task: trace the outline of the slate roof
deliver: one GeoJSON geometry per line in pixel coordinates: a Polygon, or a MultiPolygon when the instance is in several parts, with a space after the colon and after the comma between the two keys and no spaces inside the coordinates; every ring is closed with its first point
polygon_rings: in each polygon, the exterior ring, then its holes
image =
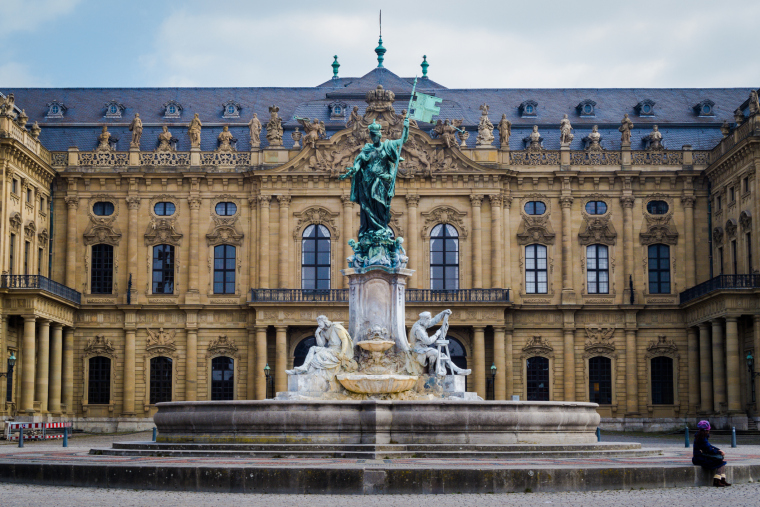
{"type": "MultiPolygon", "coordinates": [[[[204,123],[201,149],[210,151],[216,148],[216,136],[226,124],[238,140],[237,150],[249,150],[247,123],[255,112],[264,125],[269,117],[268,106],[277,105],[285,126],[285,146],[291,146],[290,134],[297,124],[292,117],[318,118],[325,122],[329,135],[345,127],[345,119],[331,120],[328,105],[337,100],[347,103],[348,113],[356,105],[363,114],[366,107],[364,94],[380,85],[396,94],[395,111],[405,110],[414,78],[402,78],[385,68],[376,68],[361,77],[332,79],[312,88],[283,87],[209,88],[30,88],[2,89],[2,93],[14,92],[17,106],[26,110],[30,125],[36,121],[43,128],[40,138],[45,146],[52,151],[63,151],[72,146],[85,150],[94,150],[101,125],[109,125],[109,131],[118,139],[117,150],[127,150],[131,137],[127,127],[136,112],[140,113],[144,125],[142,144],[144,150],[153,149],[162,125],[166,125],[179,141],[178,150],[190,150],[185,127],[196,112],[204,123]],[[105,118],[105,104],[114,99],[125,106],[121,119],[105,118]],[[48,102],[59,101],[67,107],[64,117],[59,119],[46,118],[48,102]],[[222,104],[231,99],[241,105],[240,118],[224,119],[222,104]],[[171,99],[183,106],[181,118],[164,118],[164,105],[171,99]]],[[[620,135],[617,129],[624,114],[628,113],[635,126],[632,136],[634,149],[642,149],[641,138],[649,133],[653,124],[659,125],[667,149],[680,149],[683,144],[691,144],[694,149],[711,149],[722,137],[719,128],[725,118],[732,122],[734,110],[746,102],[750,88],[529,89],[450,89],[427,78],[418,79],[418,90],[442,98],[440,118],[464,118],[466,129],[472,133],[467,144],[474,147],[481,104],[486,103],[490,106],[489,119],[496,125],[504,113],[513,124],[510,145],[513,150],[524,149],[523,138],[529,134],[533,125],[538,125],[547,149],[559,149],[559,121],[566,113],[574,128],[575,138],[570,148],[582,150],[584,138],[596,124],[603,137],[602,144],[607,149],[619,149],[620,135]],[[714,102],[714,117],[699,117],[692,107],[707,98],[714,102]],[[596,102],[594,118],[579,117],[576,106],[586,98],[596,102]],[[522,118],[517,107],[527,99],[538,102],[536,117],[522,118]],[[655,102],[653,117],[640,117],[633,107],[645,99],[655,102]]],[[[421,124],[423,131],[433,126],[421,124]]]]}

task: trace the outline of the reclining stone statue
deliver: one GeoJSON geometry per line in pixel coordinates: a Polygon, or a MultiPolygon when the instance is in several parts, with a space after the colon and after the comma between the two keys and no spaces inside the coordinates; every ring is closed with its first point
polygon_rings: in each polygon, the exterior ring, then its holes
{"type": "Polygon", "coordinates": [[[448,318],[452,311],[447,309],[432,318],[431,312],[423,312],[419,314],[419,319],[412,327],[410,334],[410,345],[418,363],[424,367],[429,363],[429,373],[441,376],[446,375],[446,366],[450,368],[453,374],[462,375],[469,375],[472,371],[461,369],[452,362],[448,348],[448,342],[445,338],[449,327],[448,318]],[[443,320],[441,327],[432,336],[428,335],[427,329],[437,324],[443,320]],[[437,348],[430,347],[435,344],[437,348]]]}
{"type": "Polygon", "coordinates": [[[318,325],[315,335],[317,345],[311,347],[302,365],[285,372],[289,375],[310,374],[317,374],[330,381],[338,371],[356,371],[357,365],[353,358],[353,342],[348,332],[341,323],[330,321],[326,316],[322,315],[317,318],[318,325]]]}

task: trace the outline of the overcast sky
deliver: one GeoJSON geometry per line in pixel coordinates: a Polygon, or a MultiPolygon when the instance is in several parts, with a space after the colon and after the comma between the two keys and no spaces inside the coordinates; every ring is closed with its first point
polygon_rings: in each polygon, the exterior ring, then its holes
{"type": "Polygon", "coordinates": [[[563,0],[470,0],[404,1],[198,0],[0,0],[0,48],[0,91],[21,87],[260,86],[314,86],[331,78],[332,55],[339,56],[341,77],[361,76],[376,66],[375,48],[378,36],[378,8],[383,8],[383,43],[387,49],[385,67],[404,77],[419,74],[422,54],[428,55],[430,78],[450,88],[599,87],[760,87],[757,23],[760,19],[760,0],[628,0],[563,0]]]}

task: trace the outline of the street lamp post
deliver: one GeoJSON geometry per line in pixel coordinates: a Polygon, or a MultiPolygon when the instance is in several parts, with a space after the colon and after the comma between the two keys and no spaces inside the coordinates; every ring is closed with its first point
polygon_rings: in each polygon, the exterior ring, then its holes
{"type": "Polygon", "coordinates": [[[8,371],[6,372],[0,372],[0,377],[7,377],[12,375],[13,369],[15,365],[16,359],[15,355],[11,351],[11,355],[8,359],[8,371]]]}
{"type": "Polygon", "coordinates": [[[751,375],[751,379],[753,380],[757,377],[760,376],[760,372],[755,372],[754,369],[754,359],[751,353],[748,353],[747,358],[746,356],[746,361],[749,373],[751,375]]]}
{"type": "Polygon", "coordinates": [[[264,369],[264,370],[266,382],[266,392],[265,396],[266,398],[270,398],[270,384],[272,383],[273,379],[273,378],[270,373],[271,372],[271,368],[269,366],[267,362],[264,368],[264,369]]]}

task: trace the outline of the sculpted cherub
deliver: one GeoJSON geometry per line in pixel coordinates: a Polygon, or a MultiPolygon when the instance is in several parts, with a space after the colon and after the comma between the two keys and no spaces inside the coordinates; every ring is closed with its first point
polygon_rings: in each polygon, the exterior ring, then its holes
{"type": "Polygon", "coordinates": [[[295,118],[303,127],[305,134],[303,138],[303,147],[309,145],[313,150],[316,146],[316,141],[325,136],[325,128],[324,123],[315,118],[310,123],[308,118],[295,118]]]}

